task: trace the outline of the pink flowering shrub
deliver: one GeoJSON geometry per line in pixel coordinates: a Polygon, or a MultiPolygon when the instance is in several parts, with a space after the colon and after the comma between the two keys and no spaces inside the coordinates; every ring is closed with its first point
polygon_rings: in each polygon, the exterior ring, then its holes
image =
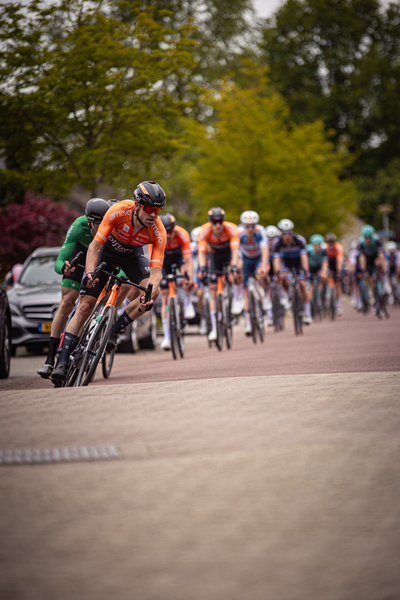
{"type": "Polygon", "coordinates": [[[2,279],[15,263],[23,263],[30,253],[37,248],[43,246],[61,246],[65,238],[66,232],[73,221],[80,215],[76,212],[68,209],[62,204],[53,202],[50,198],[38,197],[31,192],[27,192],[22,204],[13,203],[0,211],[0,275],[2,279]]]}

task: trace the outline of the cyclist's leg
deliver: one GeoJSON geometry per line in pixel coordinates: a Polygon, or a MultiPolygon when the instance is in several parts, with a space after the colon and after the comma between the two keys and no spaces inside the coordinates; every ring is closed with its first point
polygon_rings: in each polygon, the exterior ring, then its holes
{"type": "Polygon", "coordinates": [[[209,286],[211,299],[210,302],[210,316],[212,329],[208,337],[210,341],[216,340],[217,336],[216,304],[217,294],[217,271],[223,271],[224,265],[230,262],[231,254],[230,248],[210,255],[210,264],[209,268],[210,274],[210,284],[209,286]]]}
{"type": "Polygon", "coordinates": [[[61,290],[61,301],[52,323],[49,344],[49,348],[45,363],[38,371],[38,373],[41,377],[46,378],[50,377],[54,364],[55,358],[60,342],[61,335],[64,329],[68,319],[68,317],[72,311],[79,294],[79,291],[67,285],[67,279],[63,283],[61,290]]]}

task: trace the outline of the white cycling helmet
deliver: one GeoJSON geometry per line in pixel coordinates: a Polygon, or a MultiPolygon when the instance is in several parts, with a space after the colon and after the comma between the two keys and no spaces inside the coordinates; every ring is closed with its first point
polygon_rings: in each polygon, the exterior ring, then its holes
{"type": "Polygon", "coordinates": [[[358,243],[358,240],[353,240],[351,243],[350,248],[352,249],[356,249],[358,245],[359,241],[358,243]]]}
{"type": "Polygon", "coordinates": [[[259,216],[257,212],[251,210],[247,210],[242,213],[240,217],[240,222],[245,225],[254,225],[258,223],[259,221],[259,216]]]}
{"type": "Polygon", "coordinates": [[[392,241],[388,241],[386,244],[386,250],[389,252],[398,250],[397,249],[397,247],[396,242],[392,241]]]}
{"type": "Polygon", "coordinates": [[[197,243],[198,241],[201,228],[201,226],[197,226],[199,227],[195,227],[191,232],[191,238],[192,242],[196,242],[197,243]]]}
{"type": "Polygon", "coordinates": [[[269,239],[272,239],[277,237],[280,235],[280,231],[279,230],[276,226],[272,225],[270,225],[265,228],[265,230],[266,234],[269,239]]]}
{"type": "Polygon", "coordinates": [[[293,222],[291,220],[287,219],[282,219],[278,222],[277,226],[281,233],[289,233],[293,232],[294,226],[293,222]]]}

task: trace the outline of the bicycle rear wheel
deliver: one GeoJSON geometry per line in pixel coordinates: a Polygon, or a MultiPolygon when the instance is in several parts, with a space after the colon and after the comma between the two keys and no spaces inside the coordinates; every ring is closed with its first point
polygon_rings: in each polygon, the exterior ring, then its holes
{"type": "Polygon", "coordinates": [[[177,322],[176,311],[175,298],[169,298],[169,323],[171,342],[171,346],[172,354],[175,361],[178,357],[179,348],[178,333],[177,329],[178,327],[177,322]]]}
{"type": "Polygon", "coordinates": [[[75,386],[87,386],[93,380],[97,366],[104,353],[112,327],[115,321],[115,306],[110,306],[105,308],[104,313],[96,317],[97,325],[95,330],[91,336],[83,356],[75,386]]]}
{"type": "Polygon", "coordinates": [[[216,309],[217,332],[217,337],[216,342],[217,348],[221,351],[223,346],[224,332],[224,325],[223,302],[223,295],[218,293],[217,298],[216,309]]]}
{"type": "Polygon", "coordinates": [[[254,295],[252,291],[249,291],[249,303],[248,308],[251,326],[251,331],[253,342],[253,343],[257,343],[257,321],[256,314],[255,299],[254,295]]]}

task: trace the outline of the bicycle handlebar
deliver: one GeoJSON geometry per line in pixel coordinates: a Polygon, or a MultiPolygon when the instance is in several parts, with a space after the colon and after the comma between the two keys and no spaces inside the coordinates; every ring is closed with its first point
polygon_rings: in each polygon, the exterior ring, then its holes
{"type": "MultiPolygon", "coordinates": [[[[83,252],[81,250],[72,260],[70,263],[70,267],[71,269],[77,265],[78,261],[83,256],[83,252]]],[[[81,266],[83,265],[79,265],[77,266],[81,266]]]]}

